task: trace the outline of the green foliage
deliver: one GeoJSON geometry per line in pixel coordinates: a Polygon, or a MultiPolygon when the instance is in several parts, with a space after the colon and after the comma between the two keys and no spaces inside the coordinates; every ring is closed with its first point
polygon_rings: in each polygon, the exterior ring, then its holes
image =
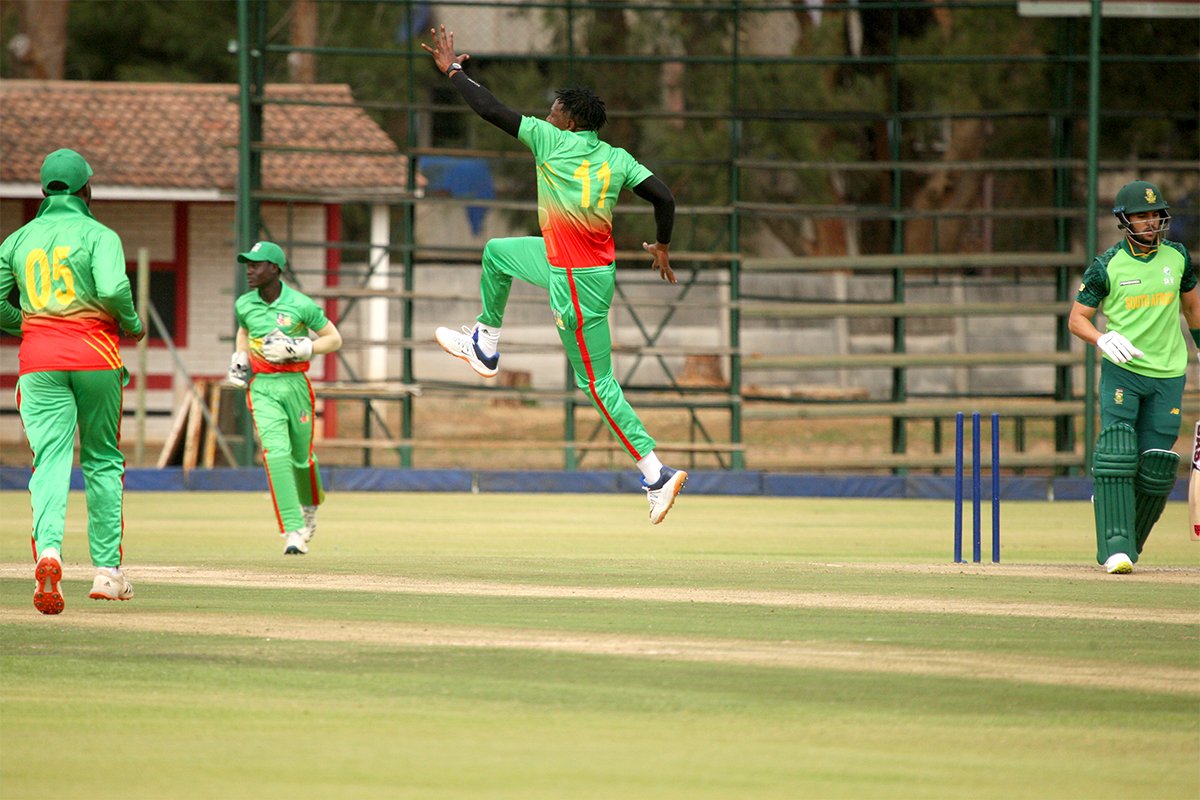
{"type": "Polygon", "coordinates": [[[68,28],[69,43],[65,74],[70,79],[105,81],[202,82],[234,82],[237,78],[237,61],[228,49],[230,41],[237,39],[237,13],[235,0],[210,0],[206,2],[179,2],[175,0],[90,0],[70,4],[68,28]]]}

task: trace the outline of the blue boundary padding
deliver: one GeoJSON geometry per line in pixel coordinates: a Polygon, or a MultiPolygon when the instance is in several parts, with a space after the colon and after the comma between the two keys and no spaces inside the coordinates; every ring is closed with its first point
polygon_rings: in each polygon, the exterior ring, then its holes
{"type": "Polygon", "coordinates": [[[434,492],[469,492],[473,490],[473,477],[471,472],[466,470],[408,470],[396,468],[334,468],[322,469],[322,475],[327,491],[434,492]]]}
{"type": "MultiPolygon", "coordinates": [[[[637,471],[534,471],[410,470],[395,468],[323,467],[321,471],[325,487],[331,491],[553,493],[608,493],[641,491],[637,471]]],[[[766,473],[758,471],[691,471],[686,490],[689,494],[791,497],[949,499],[954,497],[952,476],[888,476],[766,473]]],[[[258,468],[224,468],[191,470],[186,475],[180,467],[127,469],[124,482],[128,491],[269,491],[264,469],[258,468]]],[[[1078,477],[1007,477],[1000,478],[1001,500],[1088,500],[1092,494],[1091,479],[1078,477]]],[[[28,467],[0,467],[0,490],[26,491],[31,471],[28,467]]],[[[1169,498],[1173,500],[1187,500],[1187,478],[1179,478],[1169,498]]],[[[71,472],[71,489],[84,489],[82,471],[77,467],[71,472]]],[[[990,501],[990,489],[984,499],[990,501]]]]}

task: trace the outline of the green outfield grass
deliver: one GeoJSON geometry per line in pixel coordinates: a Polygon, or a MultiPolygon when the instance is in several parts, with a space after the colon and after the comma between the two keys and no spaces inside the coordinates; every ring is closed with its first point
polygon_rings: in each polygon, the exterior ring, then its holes
{"type": "Polygon", "coordinates": [[[649,526],[638,495],[458,495],[343,493],[329,497],[309,556],[284,558],[266,496],[259,493],[130,493],[126,502],[126,567],[137,597],[123,604],[90,601],[82,495],[73,495],[65,549],[67,609],[60,617],[44,617],[33,610],[28,498],[0,492],[0,798],[277,798],[1195,798],[1200,787],[1200,544],[1188,541],[1185,504],[1170,504],[1133,576],[1105,576],[1096,564],[1089,503],[1005,503],[1002,565],[950,565],[952,506],[948,501],[683,497],[663,526],[649,526]]]}

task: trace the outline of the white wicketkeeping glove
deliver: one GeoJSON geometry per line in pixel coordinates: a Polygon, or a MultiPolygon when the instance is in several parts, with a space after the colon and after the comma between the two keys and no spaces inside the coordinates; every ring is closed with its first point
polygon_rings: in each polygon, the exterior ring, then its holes
{"type": "Polygon", "coordinates": [[[290,363],[311,360],[313,343],[311,339],[303,337],[293,339],[276,330],[263,339],[262,345],[264,358],[273,363],[290,363]]]}
{"type": "Polygon", "coordinates": [[[1120,364],[1126,363],[1134,358],[1144,356],[1143,352],[1136,348],[1128,339],[1118,332],[1111,331],[1102,335],[1097,341],[1097,346],[1114,362],[1120,364]]]}
{"type": "Polygon", "coordinates": [[[243,351],[237,351],[231,357],[230,364],[227,374],[227,382],[231,385],[238,388],[247,388],[250,372],[250,366],[249,357],[247,353],[243,351]]]}

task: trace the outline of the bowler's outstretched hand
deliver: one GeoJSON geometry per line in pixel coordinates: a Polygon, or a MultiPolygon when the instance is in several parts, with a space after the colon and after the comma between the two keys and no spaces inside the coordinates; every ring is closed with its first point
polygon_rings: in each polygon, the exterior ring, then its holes
{"type": "Polygon", "coordinates": [[[677,282],[676,276],[670,266],[669,261],[669,245],[657,242],[653,244],[643,242],[642,246],[644,250],[652,255],[653,259],[652,268],[659,273],[663,280],[673,284],[677,282]]]}
{"type": "Polygon", "coordinates": [[[456,55],[454,49],[454,35],[452,31],[448,32],[443,24],[437,28],[431,30],[433,47],[423,42],[419,44],[425,51],[431,54],[439,71],[445,74],[452,64],[456,63],[463,65],[470,58],[469,54],[456,55]]]}

